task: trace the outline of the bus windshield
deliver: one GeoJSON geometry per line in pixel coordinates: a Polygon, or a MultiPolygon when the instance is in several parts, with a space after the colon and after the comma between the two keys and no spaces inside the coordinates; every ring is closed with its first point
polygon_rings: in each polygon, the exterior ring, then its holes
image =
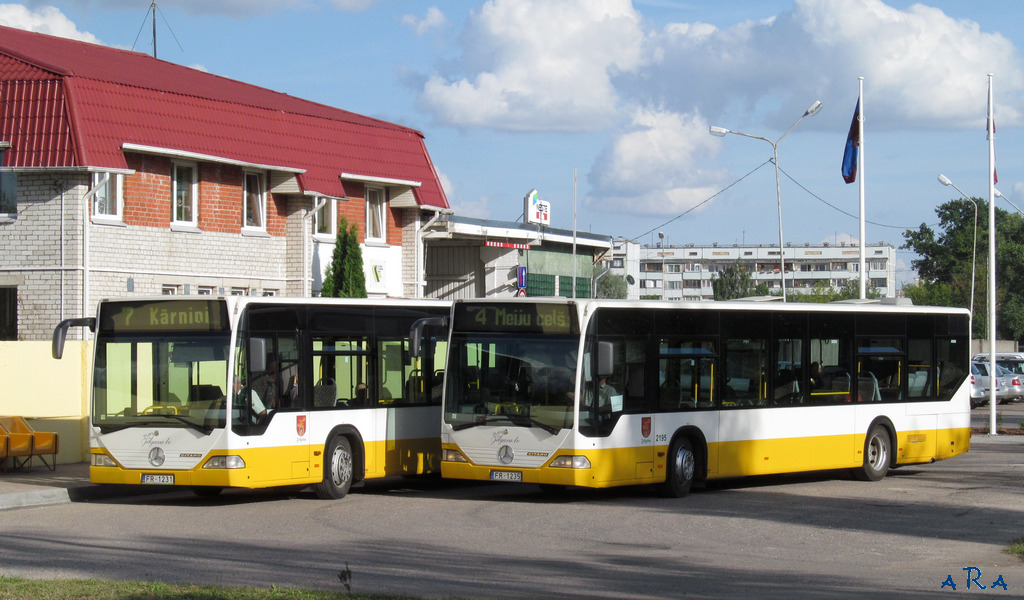
{"type": "Polygon", "coordinates": [[[537,333],[471,333],[453,335],[450,348],[443,420],[457,430],[486,424],[506,422],[519,426],[540,428],[552,433],[573,427],[574,388],[579,337],[574,335],[548,335],[537,333]]]}
{"type": "Polygon", "coordinates": [[[208,434],[213,428],[225,426],[225,387],[227,379],[229,336],[226,332],[202,333],[151,334],[107,334],[97,336],[92,403],[92,423],[106,432],[137,425],[152,424],[164,427],[189,427],[208,434]]]}

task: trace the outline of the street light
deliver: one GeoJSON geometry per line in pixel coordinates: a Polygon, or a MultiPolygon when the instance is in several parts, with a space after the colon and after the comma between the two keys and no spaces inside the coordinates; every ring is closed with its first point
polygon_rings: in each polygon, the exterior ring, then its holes
{"type": "Polygon", "coordinates": [[[658,231],[659,241],[659,250],[662,260],[662,286],[661,295],[662,299],[667,299],[667,276],[665,262],[665,235],[663,231],[658,231]]]}
{"type": "Polygon", "coordinates": [[[971,322],[972,320],[971,334],[973,337],[973,321],[974,307],[975,285],[976,254],[978,214],[978,207],[976,201],[963,192],[963,191],[944,175],[940,174],[938,177],[938,181],[945,186],[950,186],[957,190],[963,197],[971,202],[974,206],[975,211],[974,222],[974,243],[972,249],[972,276],[971,285],[970,306],[971,322]]]}
{"type": "Polygon", "coordinates": [[[773,161],[775,168],[775,173],[777,193],[780,251],[780,273],[783,302],[787,300],[785,281],[784,248],[782,221],[781,196],[781,189],[779,171],[777,146],[781,141],[803,118],[817,114],[822,107],[821,101],[815,101],[795,123],[781,136],[777,140],[773,141],[765,137],[734,131],[721,127],[711,126],[709,130],[711,135],[722,137],[729,133],[768,142],[773,147],[773,161]]]}

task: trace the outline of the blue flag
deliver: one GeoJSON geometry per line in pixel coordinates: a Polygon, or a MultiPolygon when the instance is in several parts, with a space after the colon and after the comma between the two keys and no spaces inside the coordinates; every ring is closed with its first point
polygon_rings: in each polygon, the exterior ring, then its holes
{"type": "Polygon", "coordinates": [[[859,149],[860,143],[859,113],[860,107],[860,101],[858,100],[846,143],[842,165],[842,173],[845,183],[852,183],[856,181],[859,149]]]}

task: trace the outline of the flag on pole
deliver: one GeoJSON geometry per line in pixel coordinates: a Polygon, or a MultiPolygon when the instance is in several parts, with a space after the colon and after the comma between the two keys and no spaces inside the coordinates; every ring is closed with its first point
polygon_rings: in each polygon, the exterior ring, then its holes
{"type": "Polygon", "coordinates": [[[858,100],[852,122],[850,127],[843,157],[842,168],[842,174],[845,182],[849,184],[856,181],[857,175],[858,157],[860,142],[859,116],[860,112],[860,100],[858,100]]]}
{"type": "MultiPolygon", "coordinates": [[[[987,120],[986,131],[989,137],[995,134],[996,128],[994,121],[994,117],[990,116],[987,120]]],[[[997,184],[998,180],[997,171],[993,163],[993,171],[992,176],[993,180],[993,184],[997,184]]],[[[991,107],[989,109],[991,112],[991,107]]]]}

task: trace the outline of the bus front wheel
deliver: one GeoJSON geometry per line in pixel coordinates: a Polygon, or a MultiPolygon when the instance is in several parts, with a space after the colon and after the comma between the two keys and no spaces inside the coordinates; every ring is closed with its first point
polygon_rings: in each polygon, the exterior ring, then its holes
{"type": "Polygon", "coordinates": [[[878,481],[885,477],[889,469],[891,456],[891,439],[886,428],[880,425],[875,425],[869,432],[865,441],[863,466],[855,471],[857,478],[866,481],[878,481]]]}
{"type": "Polygon", "coordinates": [[[316,487],[317,497],[324,499],[339,499],[344,497],[351,487],[353,475],[353,456],[350,442],[346,437],[339,435],[332,438],[328,444],[324,459],[324,473],[323,479],[316,487]]]}
{"type": "Polygon", "coordinates": [[[666,480],[662,487],[663,496],[677,498],[686,496],[692,488],[696,471],[696,461],[691,442],[687,437],[679,437],[672,444],[668,457],[666,480]]]}

